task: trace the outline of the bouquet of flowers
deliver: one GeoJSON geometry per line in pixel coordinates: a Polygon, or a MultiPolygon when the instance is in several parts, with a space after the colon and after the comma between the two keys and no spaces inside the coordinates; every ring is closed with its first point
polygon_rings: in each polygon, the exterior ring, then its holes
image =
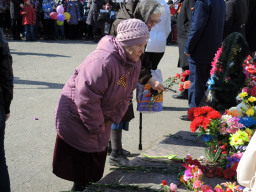
{"type": "Polygon", "coordinates": [[[184,166],[186,170],[185,170],[183,175],[180,177],[180,181],[185,185],[188,190],[201,191],[203,184],[202,178],[203,174],[202,170],[198,168],[198,166],[188,164],[184,163],[186,164],[183,164],[183,168],[184,166]]]}
{"type": "MultiPolygon", "coordinates": [[[[179,85],[179,91],[184,91],[182,90],[190,88],[191,84],[191,82],[189,81],[185,81],[186,76],[190,74],[190,72],[189,70],[185,70],[187,71],[180,73],[182,74],[178,73],[173,77],[171,77],[171,76],[162,83],[165,88],[168,92],[169,91],[177,92],[171,88],[176,84],[177,85],[179,85]]],[[[145,96],[147,97],[151,97],[151,99],[149,103],[148,104],[148,108],[152,108],[152,107],[157,100],[162,96],[163,92],[164,91],[158,91],[150,89],[149,90],[145,90],[147,91],[142,93],[147,95],[145,96]]]]}
{"type": "Polygon", "coordinates": [[[188,112],[188,117],[192,122],[190,125],[191,132],[195,132],[198,128],[200,132],[200,135],[203,135],[204,140],[208,146],[215,146],[218,142],[218,138],[221,121],[221,115],[219,112],[212,108],[208,106],[204,106],[202,107],[198,107],[189,109],[188,112]]]}
{"type": "Polygon", "coordinates": [[[167,184],[167,181],[163,180],[161,185],[164,192],[177,192],[177,185],[173,183],[171,183],[169,187],[167,184]]]}

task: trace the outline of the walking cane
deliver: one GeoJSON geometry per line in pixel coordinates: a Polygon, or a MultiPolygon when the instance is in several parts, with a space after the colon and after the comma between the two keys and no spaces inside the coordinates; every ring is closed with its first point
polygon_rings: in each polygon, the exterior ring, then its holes
{"type": "Polygon", "coordinates": [[[140,117],[139,122],[140,120],[139,129],[139,148],[138,146],[139,150],[142,150],[142,114],[140,111],[140,117]]]}

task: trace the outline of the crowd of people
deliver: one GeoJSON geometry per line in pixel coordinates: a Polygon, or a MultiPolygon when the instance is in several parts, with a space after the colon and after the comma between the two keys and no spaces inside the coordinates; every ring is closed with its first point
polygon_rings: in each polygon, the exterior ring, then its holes
{"type": "MultiPolygon", "coordinates": [[[[183,71],[190,70],[189,80],[191,81],[191,87],[188,92],[185,91],[178,95],[174,95],[174,99],[187,99],[190,108],[199,106],[206,89],[206,82],[209,78],[211,63],[217,50],[221,45],[224,37],[234,32],[240,32],[248,43],[251,52],[256,51],[255,30],[255,11],[256,5],[254,0],[237,0],[192,0],[168,1],[162,0],[128,0],[122,4],[107,0],[80,1],[74,0],[65,1],[41,0],[9,0],[0,0],[0,26],[7,34],[11,28],[13,40],[20,40],[24,32],[26,41],[33,41],[43,36],[44,40],[54,40],[58,38],[79,39],[84,38],[97,40],[101,39],[96,50],[87,57],[77,68],[63,88],[55,113],[57,136],[55,146],[53,162],[53,173],[59,177],[74,182],[73,190],[82,190],[91,182],[97,182],[103,175],[107,152],[110,153],[110,164],[116,165],[129,166],[130,162],[127,156],[131,153],[122,147],[122,130],[128,130],[130,120],[134,118],[133,109],[131,102],[133,92],[138,82],[143,85],[148,84],[152,87],[152,91],[156,90],[165,91],[165,87],[158,81],[153,78],[151,69],[157,69],[159,63],[165,52],[166,43],[171,35],[171,42],[178,42],[179,52],[179,58],[178,65],[183,71]],[[61,23],[51,18],[51,12],[58,12],[58,6],[62,6],[64,10],[70,14],[70,18],[61,23]],[[107,13],[109,27],[106,33],[106,20],[99,21],[100,14],[107,13]],[[114,10],[114,17],[109,17],[114,10]],[[20,24],[24,25],[23,31],[20,24]]],[[[1,165],[0,179],[7,182],[0,183],[0,191],[10,191],[8,173],[5,161],[4,148],[3,144],[5,123],[9,116],[9,108],[12,97],[13,82],[10,52],[6,41],[0,29],[1,62],[0,71],[0,116],[1,140],[0,145],[1,165]]],[[[181,117],[182,120],[189,120],[186,115],[181,117]]]]}
{"type": "MultiPolygon", "coordinates": [[[[95,1],[89,0],[0,0],[0,26],[3,30],[6,36],[14,39],[15,40],[21,40],[34,41],[42,39],[44,40],[71,39],[78,39],[93,40],[97,42],[105,35],[109,33],[110,26],[106,31],[105,23],[111,26],[115,19],[116,15],[120,8],[124,3],[117,2],[114,0],[99,0],[95,1]],[[57,12],[58,6],[62,6],[65,12],[70,13],[70,18],[62,22],[52,18],[51,13],[57,12]],[[100,19],[98,16],[103,9],[108,13],[100,19]]],[[[177,43],[177,38],[176,34],[171,34],[166,43],[177,43]]],[[[174,18],[176,14],[175,9],[179,8],[171,1],[168,1],[174,18]]],[[[175,24],[173,26],[175,30],[175,24]]]]}

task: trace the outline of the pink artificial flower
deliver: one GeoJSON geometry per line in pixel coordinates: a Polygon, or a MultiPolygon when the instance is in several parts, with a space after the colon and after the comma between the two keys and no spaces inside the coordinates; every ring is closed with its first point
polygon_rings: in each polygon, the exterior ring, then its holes
{"type": "Polygon", "coordinates": [[[196,171],[194,174],[194,177],[197,181],[199,179],[199,175],[196,171]]]}
{"type": "Polygon", "coordinates": [[[218,63],[218,60],[221,54],[223,46],[220,48],[219,48],[215,55],[215,56],[211,64],[212,64],[212,68],[210,72],[211,76],[213,76],[213,75],[217,70],[221,71],[221,69],[218,63]]]}
{"type": "Polygon", "coordinates": [[[256,97],[256,86],[254,86],[251,91],[251,96],[252,96],[256,97]]]}
{"type": "Polygon", "coordinates": [[[234,154],[236,158],[237,157],[239,159],[241,159],[243,155],[243,153],[241,152],[236,153],[234,154]]]}
{"type": "Polygon", "coordinates": [[[184,181],[189,181],[192,177],[193,179],[193,177],[192,173],[188,170],[187,169],[184,173],[184,178],[183,176],[184,181]]]}
{"type": "Polygon", "coordinates": [[[172,184],[171,182],[170,187],[171,192],[177,192],[177,185],[173,183],[172,184]]]}
{"type": "Polygon", "coordinates": [[[199,176],[203,174],[202,170],[200,169],[198,169],[198,174],[199,176]]]}
{"type": "Polygon", "coordinates": [[[242,90],[242,92],[247,92],[249,95],[251,91],[248,87],[244,87],[242,90]]]}
{"type": "Polygon", "coordinates": [[[193,188],[197,189],[201,188],[202,184],[200,180],[196,180],[195,182],[194,180],[193,187],[193,188]]]}

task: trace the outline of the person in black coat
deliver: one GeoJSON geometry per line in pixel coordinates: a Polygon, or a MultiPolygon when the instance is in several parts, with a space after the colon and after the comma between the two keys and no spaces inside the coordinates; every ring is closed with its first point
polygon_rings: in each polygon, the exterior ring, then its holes
{"type": "Polygon", "coordinates": [[[248,15],[248,4],[247,0],[228,0],[226,3],[226,15],[225,19],[224,32],[223,39],[224,39],[230,34],[233,32],[238,32],[242,34],[245,39],[245,25],[247,21],[248,15]]]}
{"type": "Polygon", "coordinates": [[[93,0],[89,10],[88,17],[86,23],[87,25],[91,26],[90,29],[91,27],[93,31],[93,35],[95,39],[97,42],[102,35],[102,33],[105,22],[99,22],[97,21],[99,12],[100,12],[100,9],[105,9],[106,4],[108,3],[112,6],[117,6],[111,1],[113,0],[93,0]]]}
{"type": "Polygon", "coordinates": [[[249,49],[251,52],[256,51],[256,10],[256,1],[254,0],[247,0],[248,4],[248,19],[245,28],[246,40],[249,46],[249,49]]]}
{"type": "Polygon", "coordinates": [[[0,191],[3,192],[10,192],[10,182],[8,170],[6,163],[4,145],[4,139],[5,131],[6,123],[5,125],[6,119],[7,121],[10,116],[10,106],[13,96],[13,80],[12,59],[8,44],[3,33],[2,29],[0,27],[0,191]]]}
{"type": "Polygon", "coordinates": [[[21,9],[22,7],[23,9],[23,5],[24,5],[22,0],[11,0],[10,3],[10,14],[12,23],[13,37],[14,40],[21,40],[20,36],[21,30],[21,23],[22,17],[20,13],[21,9]]]}
{"type": "MultiPolygon", "coordinates": [[[[225,2],[222,0],[197,0],[194,6],[191,25],[190,34],[186,43],[184,53],[189,56],[189,66],[190,74],[189,79],[191,82],[191,86],[189,90],[188,100],[189,104],[189,108],[195,107],[199,106],[202,99],[207,88],[206,83],[210,76],[211,63],[217,50],[221,47],[222,40],[223,36],[225,16],[225,2]]],[[[187,116],[181,116],[181,120],[189,120],[187,116]]]]}
{"type": "MultiPolygon", "coordinates": [[[[193,8],[196,1],[197,0],[184,0],[182,5],[181,10],[177,17],[177,34],[178,40],[179,54],[178,67],[182,68],[182,71],[189,70],[188,56],[184,54],[184,50],[187,39],[190,33],[190,28],[192,16],[193,8]]],[[[179,94],[177,94],[173,95],[173,98],[176,99],[187,99],[188,97],[188,89],[186,89],[179,94]]],[[[187,75],[186,80],[188,80],[189,76],[188,77],[187,75]]]]}

